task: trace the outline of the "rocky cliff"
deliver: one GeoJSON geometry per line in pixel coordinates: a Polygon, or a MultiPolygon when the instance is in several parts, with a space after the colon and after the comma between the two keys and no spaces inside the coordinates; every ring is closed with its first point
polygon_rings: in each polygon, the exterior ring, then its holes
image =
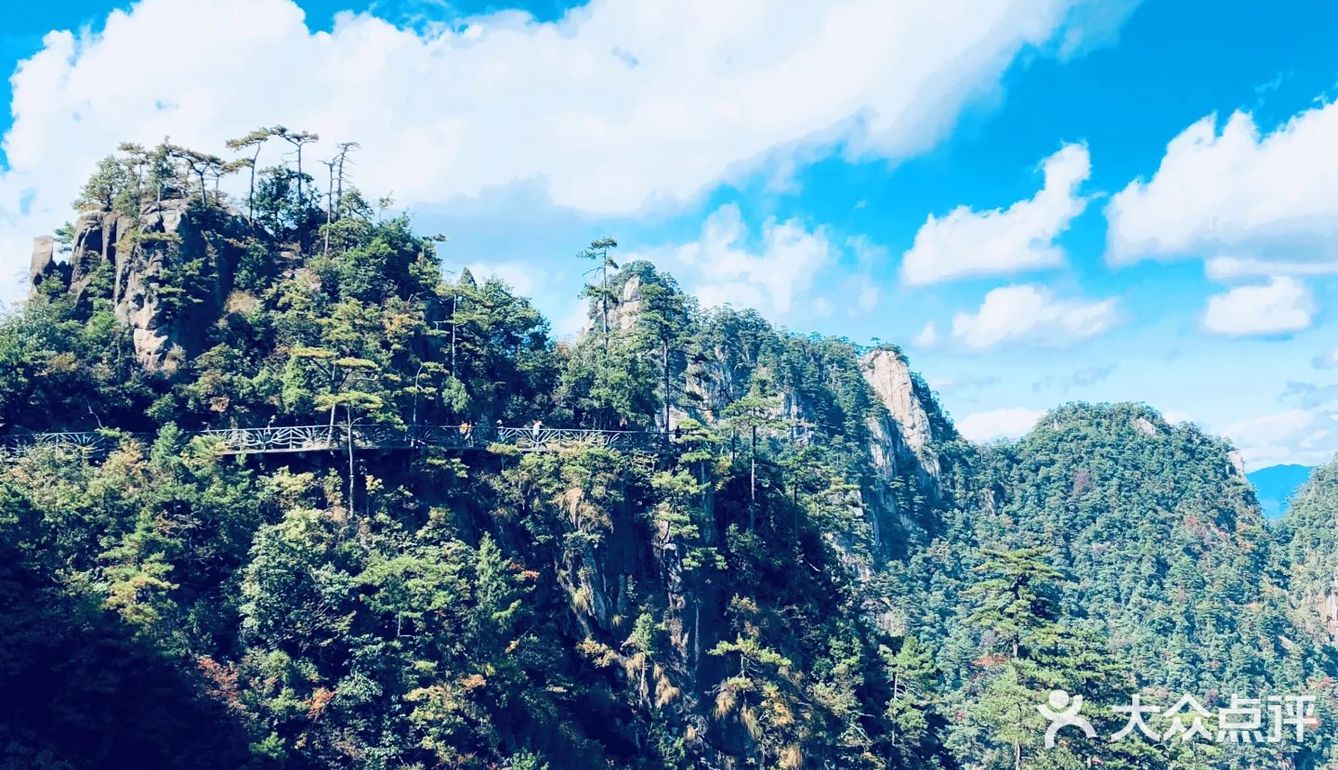
{"type": "Polygon", "coordinates": [[[32,288],[49,296],[68,294],[77,305],[91,309],[95,299],[108,300],[116,319],[127,326],[132,337],[136,357],[147,371],[169,374],[204,345],[204,329],[218,318],[231,289],[240,254],[239,240],[248,232],[244,221],[218,209],[201,209],[193,199],[174,199],[146,204],[134,215],[114,210],[84,212],[70,228],[68,260],[57,260],[57,243],[51,236],[36,237],[30,267],[32,288]]]}
{"type": "Polygon", "coordinates": [[[871,448],[876,465],[884,470],[899,469],[908,465],[927,479],[937,479],[942,471],[934,444],[950,437],[931,420],[931,408],[937,415],[937,408],[923,385],[916,380],[905,358],[897,350],[879,349],[866,353],[861,359],[861,370],[865,380],[886,410],[886,414],[871,417],[869,421],[870,430],[875,440],[871,448]]]}
{"type": "MultiPolygon", "coordinates": [[[[0,527],[1,569],[24,557],[133,627],[136,639],[181,645],[246,740],[273,767],[432,766],[588,768],[951,768],[1013,766],[1015,754],[979,744],[1004,676],[1038,666],[1034,685],[1089,681],[1092,660],[1129,662],[1131,685],[1169,693],[1298,692],[1305,681],[1333,681],[1327,643],[1338,619],[1338,539],[1332,483],[1314,487],[1286,525],[1295,536],[1276,541],[1222,443],[1138,405],[1070,405],[1052,412],[1022,441],[975,449],[962,441],[900,352],[778,329],[753,311],[701,310],[645,262],[610,278],[612,338],[553,343],[545,321],[503,287],[461,275],[455,291],[440,283],[433,249],[395,221],[352,207],[335,243],[313,250],[330,215],[308,207],[260,221],[254,239],[222,200],[212,207],[174,197],[162,203],[88,211],[62,236],[35,241],[31,277],[44,306],[7,338],[41,338],[39,347],[0,346],[0,418],[31,413],[49,431],[105,425],[159,435],[151,453],[133,439],[105,464],[40,453],[0,470],[0,492],[17,525],[0,527]],[[321,421],[338,391],[321,360],[359,372],[344,418],[647,428],[660,424],[663,400],[707,425],[679,432],[672,452],[456,450],[305,452],[219,463],[173,461],[181,430],[321,421]],[[979,622],[996,600],[975,593],[1003,555],[1039,580],[1048,564],[1066,576],[1054,602],[1029,613],[1048,639],[1082,631],[1083,656],[1003,669],[1002,640],[979,622]],[[107,345],[114,319],[126,331],[107,345]]],[[[135,692],[143,671],[108,679],[123,655],[82,656],[110,690],[135,692]]],[[[28,645],[33,670],[68,657],[19,632],[0,639],[0,650],[28,645]]],[[[105,700],[60,701],[72,724],[100,726],[105,700]]],[[[46,615],[23,613],[4,629],[47,628],[46,615]]],[[[43,746],[72,746],[64,721],[43,746]]],[[[104,731],[116,740],[140,725],[104,731]]],[[[1172,766],[1156,755],[1138,767],[1172,766]]]]}

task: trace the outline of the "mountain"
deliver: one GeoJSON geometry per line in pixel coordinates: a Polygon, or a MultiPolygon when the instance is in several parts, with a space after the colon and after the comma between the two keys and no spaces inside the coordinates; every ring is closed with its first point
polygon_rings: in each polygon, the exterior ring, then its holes
{"type": "Polygon", "coordinates": [[[1292,464],[1286,464],[1266,467],[1247,474],[1248,479],[1255,489],[1259,504],[1267,517],[1271,519],[1278,519],[1286,513],[1296,492],[1304,485],[1314,470],[1314,467],[1292,464]]]}
{"type": "Polygon", "coordinates": [[[1338,639],[1338,459],[1315,470],[1294,496],[1292,505],[1279,524],[1279,539],[1289,550],[1291,602],[1302,627],[1315,639],[1330,643],[1338,639]]]}
{"type": "Polygon", "coordinates": [[[1338,546],[1330,472],[1319,471],[1278,527],[1268,526],[1229,444],[1139,404],[1061,404],[1019,441],[979,447],[964,440],[900,348],[790,332],[745,309],[704,309],[654,264],[617,264],[612,238],[582,251],[590,324],[576,341],[556,342],[533,305],[496,280],[444,279],[438,242],[371,204],[350,184],[322,196],[308,175],[288,165],[258,170],[245,199],[231,199],[205,178],[240,168],[167,144],[109,157],[88,182],[75,223],[34,245],[32,298],[0,324],[0,424],[18,450],[0,465],[0,651],[0,767],[377,768],[1161,768],[1333,767],[1338,724],[1323,719],[1298,743],[1108,742],[1121,725],[1111,707],[1194,695],[1210,709],[1271,693],[1309,693],[1331,711],[1338,666],[1330,643],[1338,546]],[[1100,740],[1067,731],[1047,750],[1040,706],[1055,688],[1086,697],[1100,740]],[[270,445],[239,428],[285,436],[270,445]]]}

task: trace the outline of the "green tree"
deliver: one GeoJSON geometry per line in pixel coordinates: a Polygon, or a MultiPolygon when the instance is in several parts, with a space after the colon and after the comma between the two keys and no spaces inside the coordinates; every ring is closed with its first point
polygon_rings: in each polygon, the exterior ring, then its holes
{"type": "MultiPolygon", "coordinates": [[[[668,432],[676,393],[675,382],[676,376],[683,368],[681,347],[690,331],[691,308],[687,298],[681,292],[671,277],[659,275],[651,267],[640,271],[642,276],[639,287],[639,307],[636,319],[636,328],[647,344],[658,349],[660,361],[662,413],[661,428],[668,432]]],[[[635,264],[626,267],[624,271],[630,273],[635,264]]]]}
{"type": "Polygon", "coordinates": [[[133,188],[132,180],[133,176],[122,160],[114,156],[108,156],[100,161],[94,173],[85,183],[75,204],[77,208],[99,211],[110,211],[117,207],[117,203],[133,188]]]}
{"type": "Polygon", "coordinates": [[[767,433],[785,428],[788,423],[781,415],[780,397],[771,392],[769,384],[764,380],[758,379],[751,392],[728,405],[723,414],[727,423],[735,433],[742,431],[748,436],[749,458],[749,498],[750,530],[755,529],[755,510],[757,498],[757,466],[759,438],[767,433]]]}
{"type": "Polygon", "coordinates": [[[242,136],[228,140],[226,144],[227,148],[235,152],[246,151],[251,153],[243,162],[249,173],[247,204],[247,217],[249,221],[255,222],[255,213],[256,173],[259,167],[258,163],[260,154],[268,140],[278,135],[281,129],[277,127],[267,127],[253,130],[242,136]]]}
{"type": "Polygon", "coordinates": [[[885,716],[890,724],[888,740],[902,765],[910,765],[917,756],[926,753],[924,744],[929,737],[930,725],[930,710],[936,670],[931,650],[919,642],[915,636],[908,635],[901,638],[895,650],[886,646],[880,646],[879,652],[888,676],[890,693],[886,706],[885,716]]]}
{"type": "Polygon", "coordinates": [[[617,247],[617,242],[611,237],[604,237],[592,241],[589,246],[578,254],[578,258],[592,261],[596,263],[586,274],[598,273],[599,277],[598,283],[586,283],[581,296],[594,299],[600,313],[602,334],[607,347],[610,330],[610,309],[618,300],[609,286],[610,272],[617,270],[618,266],[612,257],[611,250],[617,247]]]}
{"type": "Polygon", "coordinates": [[[804,762],[804,747],[812,729],[810,708],[798,683],[799,676],[792,660],[763,641],[760,608],[754,600],[735,595],[730,602],[730,610],[736,634],[734,640],[722,640],[709,652],[713,656],[724,657],[737,663],[737,671],[720,682],[714,689],[714,714],[717,719],[732,719],[743,727],[754,748],[756,762],[760,767],[799,768],[804,762]]]}

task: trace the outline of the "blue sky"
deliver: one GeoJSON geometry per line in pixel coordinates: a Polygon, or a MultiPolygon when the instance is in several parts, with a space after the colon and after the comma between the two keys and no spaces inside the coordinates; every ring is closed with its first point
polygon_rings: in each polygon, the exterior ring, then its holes
{"type": "Polygon", "coordinates": [[[571,256],[592,236],[614,234],[624,255],[654,259],[709,301],[753,306],[791,329],[900,343],[968,434],[985,438],[1024,431],[1042,410],[1066,400],[1140,400],[1234,438],[1252,466],[1322,461],[1338,447],[1338,360],[1332,308],[1338,288],[1338,106],[1337,5],[1319,0],[1295,3],[1061,0],[841,1],[798,10],[792,4],[687,2],[674,6],[637,0],[513,7],[500,3],[146,0],[142,5],[74,2],[8,8],[0,55],[15,79],[1,88],[4,165],[0,171],[0,245],[6,276],[26,265],[26,239],[65,220],[77,177],[118,141],[162,138],[210,146],[259,124],[280,122],[363,143],[358,180],[372,193],[390,190],[426,231],[447,232],[446,267],[496,273],[533,297],[563,332],[575,327],[579,266],[571,256]]]}

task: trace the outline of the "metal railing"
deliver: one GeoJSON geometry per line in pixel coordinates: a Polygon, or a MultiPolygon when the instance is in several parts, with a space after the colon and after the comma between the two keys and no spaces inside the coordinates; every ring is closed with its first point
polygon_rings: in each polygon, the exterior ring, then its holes
{"type": "MultiPolygon", "coordinates": [[[[461,450],[483,450],[494,444],[511,445],[524,452],[557,451],[570,448],[595,447],[635,452],[661,452],[668,446],[667,434],[656,431],[643,431],[551,428],[540,425],[525,427],[421,424],[404,426],[389,424],[353,425],[351,444],[356,449],[395,449],[434,447],[461,450]]],[[[315,425],[212,429],[182,433],[185,440],[201,438],[213,444],[219,454],[230,455],[318,452],[346,449],[350,444],[347,425],[315,425]]],[[[0,461],[11,461],[37,447],[92,456],[104,456],[116,449],[125,438],[153,441],[152,434],[119,434],[111,432],[56,432],[0,436],[0,461]]]]}

